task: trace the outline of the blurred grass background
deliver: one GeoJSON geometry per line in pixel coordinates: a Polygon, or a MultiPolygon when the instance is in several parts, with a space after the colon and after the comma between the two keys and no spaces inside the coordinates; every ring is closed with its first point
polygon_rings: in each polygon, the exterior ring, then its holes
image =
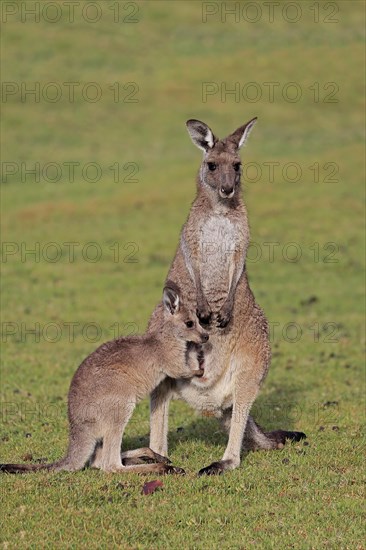
{"type": "MultiPolygon", "coordinates": [[[[63,2],[60,20],[51,24],[52,9],[37,22],[24,14],[21,2],[4,2],[2,16],[2,346],[1,385],[3,409],[1,460],[54,459],[62,455],[67,439],[66,397],[70,379],[79,362],[102,341],[138,328],[142,332],[161,294],[163,283],[195,191],[195,175],[201,159],[183,127],[188,118],[203,119],[221,138],[254,116],[260,119],[243,154],[243,163],[252,163],[244,189],[254,246],[260,247],[262,258],[247,263],[251,285],[272,326],[274,356],[271,370],[255,409],[256,418],[268,428],[301,429],[308,434],[310,446],[291,446],[279,453],[257,453],[244,458],[242,468],[219,479],[196,479],[193,472],[221,456],[226,442],[213,419],[200,419],[184,403],[172,403],[170,419],[170,456],[190,473],[183,479],[164,479],[164,490],[148,498],[140,496],[141,478],[112,476],[90,471],[74,474],[37,474],[23,478],[1,477],[4,490],[2,539],[4,548],[26,547],[221,548],[274,547],[309,548],[363,548],[360,510],[362,496],[363,358],[364,182],[364,4],[360,2],[297,2],[302,14],[296,24],[285,20],[295,16],[287,2],[280,2],[271,24],[266,7],[257,1],[261,16],[255,24],[247,2],[151,2],[96,2],[102,17],[92,24],[93,8],[83,14],[88,2],[78,3],[73,24],[63,2]],[[61,178],[55,183],[24,174],[21,163],[28,168],[55,163],[62,168],[61,178]],[[232,90],[238,82],[241,96],[202,95],[206,82],[232,90]],[[103,173],[95,184],[83,178],[81,168],[91,162],[98,165],[103,173]],[[281,92],[293,81],[303,94],[297,103],[286,100],[281,92]],[[92,82],[103,92],[98,102],[88,102],[81,93],[92,82]],[[298,181],[287,181],[284,166],[293,161],[303,172],[298,181]],[[285,250],[294,241],[302,253],[297,262],[286,261],[285,250]],[[253,103],[243,91],[251,81],[263,96],[253,103]],[[40,85],[39,101],[21,93],[22,85],[29,89],[40,85]],[[64,163],[77,162],[73,183],[64,163]],[[51,83],[63,92],[59,101],[51,102],[53,90],[51,83]],[[75,100],[68,100],[69,82],[75,82],[75,100]],[[15,163],[16,175],[6,177],[7,163],[15,163]],[[271,182],[268,163],[280,163],[271,182]],[[98,262],[86,261],[96,249],[102,253],[98,262]],[[134,163],[134,182],[128,181],[128,163],[134,163]],[[268,96],[268,82],[276,83],[273,101],[268,96]],[[218,10],[204,22],[202,10],[218,10]],[[115,162],[120,166],[119,183],[114,181],[115,162]],[[224,10],[237,8],[238,22],[224,10]],[[314,83],[319,83],[319,101],[314,101],[314,83]],[[319,182],[314,179],[314,162],[319,164],[319,182]],[[76,243],[74,260],[66,243],[76,243]],[[255,182],[255,167],[260,167],[263,176],[255,182]],[[57,249],[62,255],[56,262],[49,261],[57,249]],[[272,262],[268,243],[276,243],[272,262]],[[298,340],[289,323],[301,330],[298,340]],[[326,101],[332,91],[337,102],[326,101]],[[114,100],[118,82],[120,99],[114,100]],[[320,22],[313,22],[317,8],[320,22]],[[24,252],[36,248],[35,256],[24,252]]],[[[141,403],[127,431],[126,448],[148,442],[148,401],[141,403]]]]}

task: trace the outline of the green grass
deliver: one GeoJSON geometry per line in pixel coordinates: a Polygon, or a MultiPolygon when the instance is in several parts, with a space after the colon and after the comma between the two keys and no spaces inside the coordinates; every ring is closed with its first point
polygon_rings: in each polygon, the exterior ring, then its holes
{"type": "MultiPolygon", "coordinates": [[[[244,189],[251,225],[252,241],[261,247],[262,258],[247,263],[251,284],[274,329],[272,368],[254,408],[255,418],[267,428],[298,429],[307,432],[309,445],[295,444],[277,452],[248,454],[239,469],[219,478],[196,478],[197,470],[222,456],[226,441],[214,419],[198,417],[185,403],[173,402],[170,417],[170,458],[188,471],[185,478],[165,477],[163,489],[147,497],[140,494],[145,478],[105,474],[88,470],[74,474],[37,474],[21,477],[2,476],[2,543],[4,548],[284,548],[364,548],[364,530],[362,522],[363,476],[364,379],[363,368],[364,335],[362,285],[364,240],[363,235],[363,41],[364,7],[362,1],[339,2],[338,24],[313,23],[308,2],[302,2],[303,16],[299,23],[288,24],[279,16],[271,25],[264,16],[258,23],[201,21],[201,2],[139,2],[139,23],[114,23],[104,1],[102,21],[92,24],[85,22],[76,10],[75,23],[19,22],[15,16],[2,26],[3,82],[67,82],[98,82],[104,92],[101,101],[89,104],[76,92],[75,102],[22,101],[18,93],[2,103],[2,162],[33,163],[96,162],[103,168],[101,180],[93,184],[82,179],[80,168],[72,184],[64,174],[58,183],[22,181],[19,173],[2,184],[2,241],[19,247],[19,252],[2,260],[2,389],[1,462],[59,458],[67,443],[66,397],[71,377],[81,360],[102,341],[135,328],[142,332],[157,301],[194,193],[194,179],[200,158],[184,128],[186,118],[202,118],[222,137],[257,114],[259,121],[243,154],[244,162],[258,163],[264,172],[259,182],[248,181],[244,189]],[[298,103],[285,102],[280,93],[272,103],[265,96],[258,102],[221,100],[219,93],[202,101],[202,82],[222,83],[279,82],[279,91],[287,82],[297,82],[304,94],[298,103]],[[296,163],[303,169],[300,180],[291,184],[278,172],[270,183],[263,162],[296,163]],[[115,102],[109,86],[117,81],[138,83],[137,103],[115,102]],[[113,182],[111,164],[138,163],[137,183],[113,182]],[[324,83],[337,82],[339,103],[314,102],[310,85],[319,81],[322,98],[324,83]],[[329,170],[321,169],[317,184],[309,167],[314,164],[337,163],[336,183],[323,181],[329,170]],[[296,242],[303,253],[297,262],[286,261],[282,254],[290,242],[296,242]],[[84,259],[87,243],[97,243],[102,256],[95,264],[84,259]],[[62,256],[55,264],[47,260],[47,243],[55,243],[62,256]],[[42,255],[22,258],[21,250],[34,248],[37,242],[42,255]],[[291,321],[301,330],[301,338],[292,343],[291,321]],[[75,258],[71,262],[66,243],[75,243],[75,258]],[[268,242],[277,243],[272,262],[268,255],[268,242]],[[90,323],[97,323],[101,333],[95,338],[90,323]],[[135,250],[137,262],[122,261],[135,250]],[[69,339],[69,322],[74,322],[74,339],[69,339]],[[23,333],[35,327],[41,336],[23,333]],[[319,262],[315,255],[314,243],[319,243],[319,262]]],[[[123,442],[126,449],[148,443],[148,401],[139,404],[123,442]]]]}

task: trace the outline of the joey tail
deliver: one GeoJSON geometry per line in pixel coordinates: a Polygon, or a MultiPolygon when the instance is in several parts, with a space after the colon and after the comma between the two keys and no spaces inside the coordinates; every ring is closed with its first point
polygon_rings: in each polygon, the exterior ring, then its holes
{"type": "Polygon", "coordinates": [[[63,459],[52,463],[38,464],[26,464],[22,463],[18,464],[0,464],[0,473],[19,474],[23,474],[37,471],[41,470],[54,471],[65,469],[67,469],[62,467],[66,465],[65,459],[63,459]]]}

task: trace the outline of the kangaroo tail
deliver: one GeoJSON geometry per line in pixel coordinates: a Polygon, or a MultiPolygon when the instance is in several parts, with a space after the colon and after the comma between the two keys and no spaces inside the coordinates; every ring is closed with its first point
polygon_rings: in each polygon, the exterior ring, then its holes
{"type": "Polygon", "coordinates": [[[87,433],[85,436],[79,434],[79,439],[75,439],[75,437],[70,436],[69,447],[65,457],[60,460],[51,463],[39,464],[0,464],[0,473],[21,474],[42,470],[51,471],[60,471],[64,470],[69,471],[74,471],[81,470],[85,465],[94,451],[96,442],[95,438],[87,433]]]}
{"type": "Polygon", "coordinates": [[[23,474],[36,471],[43,470],[51,471],[54,470],[62,470],[65,462],[65,458],[61,460],[56,462],[43,464],[0,464],[0,473],[19,474],[23,474]]]}

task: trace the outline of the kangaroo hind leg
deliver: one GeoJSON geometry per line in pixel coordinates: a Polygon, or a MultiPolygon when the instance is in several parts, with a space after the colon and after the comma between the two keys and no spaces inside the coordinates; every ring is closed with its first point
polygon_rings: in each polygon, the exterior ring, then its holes
{"type": "Polygon", "coordinates": [[[69,441],[68,451],[65,458],[56,463],[52,469],[55,471],[67,470],[65,471],[75,471],[83,469],[93,454],[96,443],[96,439],[90,431],[82,428],[83,429],[71,429],[69,441]]]}
{"type": "MultiPolygon", "coordinates": [[[[248,416],[242,447],[244,452],[263,450],[274,450],[283,448],[287,440],[296,442],[306,438],[306,433],[280,430],[269,432],[265,432],[254,420],[252,416],[248,416]]],[[[225,431],[229,431],[230,427],[232,412],[232,408],[231,408],[224,411],[221,421],[223,427],[225,431]]]]}

